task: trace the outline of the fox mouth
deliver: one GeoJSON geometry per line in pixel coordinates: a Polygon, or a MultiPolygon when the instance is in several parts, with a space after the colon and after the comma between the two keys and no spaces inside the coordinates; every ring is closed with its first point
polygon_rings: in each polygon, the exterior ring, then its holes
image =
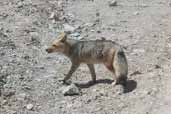
{"type": "Polygon", "coordinates": [[[53,50],[49,48],[45,50],[47,53],[52,53],[53,51],[53,50]]]}

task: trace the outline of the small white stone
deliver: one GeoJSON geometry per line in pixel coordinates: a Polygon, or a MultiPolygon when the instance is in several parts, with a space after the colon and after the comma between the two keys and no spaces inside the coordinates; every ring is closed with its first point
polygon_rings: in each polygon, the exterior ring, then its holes
{"type": "Polygon", "coordinates": [[[49,18],[52,19],[54,18],[55,14],[56,13],[52,12],[49,18]]]}
{"type": "Polygon", "coordinates": [[[94,32],[96,30],[91,30],[89,31],[94,32]]]}
{"type": "Polygon", "coordinates": [[[117,1],[116,0],[113,0],[109,1],[109,6],[117,6],[117,1]]]}
{"type": "Polygon", "coordinates": [[[3,105],[7,103],[7,100],[3,100],[2,103],[3,105]]]}
{"type": "Polygon", "coordinates": [[[80,35],[80,33],[76,32],[70,35],[73,37],[79,37],[80,35]]]}
{"type": "Polygon", "coordinates": [[[139,15],[139,12],[137,11],[133,13],[135,14],[133,15],[139,15]]]}
{"type": "Polygon", "coordinates": [[[32,110],[33,108],[33,104],[29,104],[25,107],[29,110],[32,110]]]}

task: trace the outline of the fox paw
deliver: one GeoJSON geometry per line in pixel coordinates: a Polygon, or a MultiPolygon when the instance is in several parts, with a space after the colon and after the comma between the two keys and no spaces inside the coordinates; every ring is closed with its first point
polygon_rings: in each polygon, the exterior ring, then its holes
{"type": "Polygon", "coordinates": [[[96,81],[89,81],[88,83],[89,85],[93,85],[96,84],[96,81]]]}
{"type": "Polygon", "coordinates": [[[62,83],[62,84],[69,85],[72,83],[71,80],[66,80],[62,79],[58,81],[62,83]]]}
{"type": "Polygon", "coordinates": [[[116,80],[115,82],[114,80],[112,83],[112,86],[116,86],[117,84],[116,80]]]}

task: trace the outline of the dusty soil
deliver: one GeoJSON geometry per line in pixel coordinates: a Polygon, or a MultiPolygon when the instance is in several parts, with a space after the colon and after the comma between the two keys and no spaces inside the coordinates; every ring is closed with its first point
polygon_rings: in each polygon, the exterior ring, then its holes
{"type": "Polygon", "coordinates": [[[0,102],[0,114],[162,114],[171,114],[171,77],[170,79],[171,67],[171,1],[167,0],[157,0],[153,1],[147,0],[117,0],[117,6],[110,7],[107,0],[22,0],[1,0],[0,3],[0,102]],[[104,38],[115,41],[123,46],[125,49],[129,65],[129,78],[128,85],[125,89],[125,93],[118,93],[118,88],[111,85],[113,75],[102,65],[96,65],[96,71],[98,80],[96,85],[87,85],[91,78],[89,71],[86,65],[82,65],[74,74],[71,81],[78,84],[81,91],[80,95],[72,96],[63,96],[59,90],[64,86],[59,81],[69,69],[71,62],[65,57],[56,53],[54,54],[46,54],[45,49],[55,37],[56,38],[60,31],[64,31],[66,23],[74,28],[70,37],[79,39],[92,40],[104,38]]]}

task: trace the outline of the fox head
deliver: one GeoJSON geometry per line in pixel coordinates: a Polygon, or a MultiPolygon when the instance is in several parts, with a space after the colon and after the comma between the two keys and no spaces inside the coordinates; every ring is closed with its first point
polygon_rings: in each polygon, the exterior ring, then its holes
{"type": "Polygon", "coordinates": [[[65,42],[67,38],[67,37],[66,33],[62,32],[63,33],[60,33],[59,37],[57,39],[52,42],[51,46],[46,49],[46,52],[51,53],[55,52],[59,52],[64,53],[64,52],[66,48],[65,42]]]}

